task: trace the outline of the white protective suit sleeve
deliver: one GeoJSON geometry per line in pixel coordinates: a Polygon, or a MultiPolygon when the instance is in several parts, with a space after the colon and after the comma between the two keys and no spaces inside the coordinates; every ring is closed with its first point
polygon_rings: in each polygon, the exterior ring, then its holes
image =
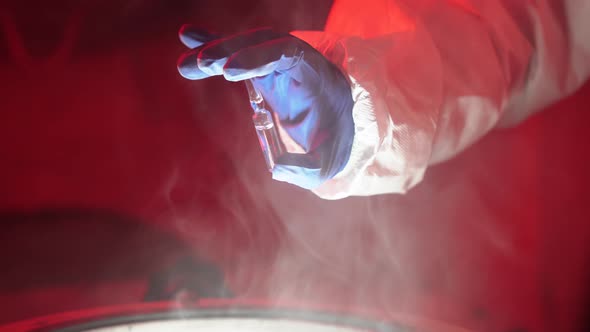
{"type": "Polygon", "coordinates": [[[346,74],[351,85],[354,103],[355,136],[350,159],[346,167],[332,179],[314,191],[321,198],[330,199],[391,193],[403,193],[421,181],[427,166],[449,159],[460,152],[496,126],[510,126],[518,123],[532,113],[573,92],[584,83],[590,71],[590,0],[406,0],[335,0],[324,32],[298,31],[292,33],[320,51],[346,74]]]}

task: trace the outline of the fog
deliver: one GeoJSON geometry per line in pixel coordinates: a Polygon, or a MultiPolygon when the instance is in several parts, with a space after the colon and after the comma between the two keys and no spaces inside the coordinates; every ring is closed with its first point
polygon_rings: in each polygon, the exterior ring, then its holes
{"type": "Polygon", "coordinates": [[[30,15],[18,1],[5,5],[1,14],[11,13],[32,58],[20,65],[5,33],[0,40],[2,95],[0,102],[0,151],[3,169],[0,175],[0,201],[2,210],[30,211],[49,207],[104,208],[137,218],[137,223],[174,237],[186,250],[219,266],[237,299],[261,299],[277,305],[296,302],[332,309],[339,308],[354,312],[376,311],[393,320],[443,321],[452,325],[494,331],[520,328],[537,331],[549,326],[564,326],[582,316],[587,261],[585,244],[589,237],[587,196],[581,183],[589,183],[587,150],[588,88],[517,127],[492,133],[453,160],[430,168],[421,184],[407,194],[325,201],[310,192],[270,179],[251,124],[249,103],[243,84],[228,83],[219,78],[195,82],[183,80],[176,71],[176,59],[184,50],[175,33],[183,23],[194,23],[225,35],[260,26],[272,26],[279,30],[320,29],[328,14],[329,1],[185,1],[170,9],[165,2],[131,2],[124,8],[110,1],[81,15],[81,28],[65,61],[40,72],[35,66],[56,52],[61,37],[75,5],[69,1],[47,13],[40,10],[30,15]],[[32,22],[55,22],[42,30],[32,22]]]}

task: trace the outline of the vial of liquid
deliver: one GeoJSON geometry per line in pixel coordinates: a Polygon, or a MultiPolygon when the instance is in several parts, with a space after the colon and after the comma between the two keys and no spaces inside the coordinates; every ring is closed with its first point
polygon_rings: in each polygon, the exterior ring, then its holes
{"type": "Polygon", "coordinates": [[[256,90],[250,80],[246,80],[245,83],[248,90],[251,105],[254,111],[252,118],[258,137],[260,146],[264,156],[268,170],[271,172],[275,166],[276,158],[282,154],[282,144],[276,127],[274,121],[272,113],[266,109],[262,95],[256,90]]]}

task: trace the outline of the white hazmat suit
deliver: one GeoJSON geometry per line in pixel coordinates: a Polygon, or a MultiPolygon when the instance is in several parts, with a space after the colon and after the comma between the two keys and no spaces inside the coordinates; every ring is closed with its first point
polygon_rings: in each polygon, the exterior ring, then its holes
{"type": "Polygon", "coordinates": [[[535,1],[491,0],[414,0],[410,1],[388,0],[335,0],[324,32],[298,31],[292,33],[312,45],[345,73],[352,87],[354,106],[355,135],[350,158],[346,167],[333,178],[313,191],[321,198],[329,199],[390,193],[404,193],[421,181],[428,166],[453,157],[495,127],[513,126],[549,104],[572,93],[584,83],[590,71],[590,0],[541,0],[535,1]]]}

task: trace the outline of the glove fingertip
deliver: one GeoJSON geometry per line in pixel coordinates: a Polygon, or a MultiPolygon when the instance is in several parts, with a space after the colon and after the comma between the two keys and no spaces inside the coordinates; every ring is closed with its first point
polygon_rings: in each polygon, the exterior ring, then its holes
{"type": "Polygon", "coordinates": [[[181,55],[177,62],[177,68],[181,76],[187,79],[192,80],[197,80],[209,77],[210,76],[199,69],[197,56],[192,53],[188,53],[181,55]]]}
{"type": "Polygon", "coordinates": [[[189,48],[195,48],[218,38],[217,35],[205,29],[196,26],[191,24],[183,24],[179,30],[178,35],[179,38],[182,43],[189,48]]]}
{"type": "Polygon", "coordinates": [[[179,38],[182,38],[183,35],[185,35],[187,30],[190,29],[191,25],[189,24],[183,24],[179,29],[178,34],[179,38]]]}

